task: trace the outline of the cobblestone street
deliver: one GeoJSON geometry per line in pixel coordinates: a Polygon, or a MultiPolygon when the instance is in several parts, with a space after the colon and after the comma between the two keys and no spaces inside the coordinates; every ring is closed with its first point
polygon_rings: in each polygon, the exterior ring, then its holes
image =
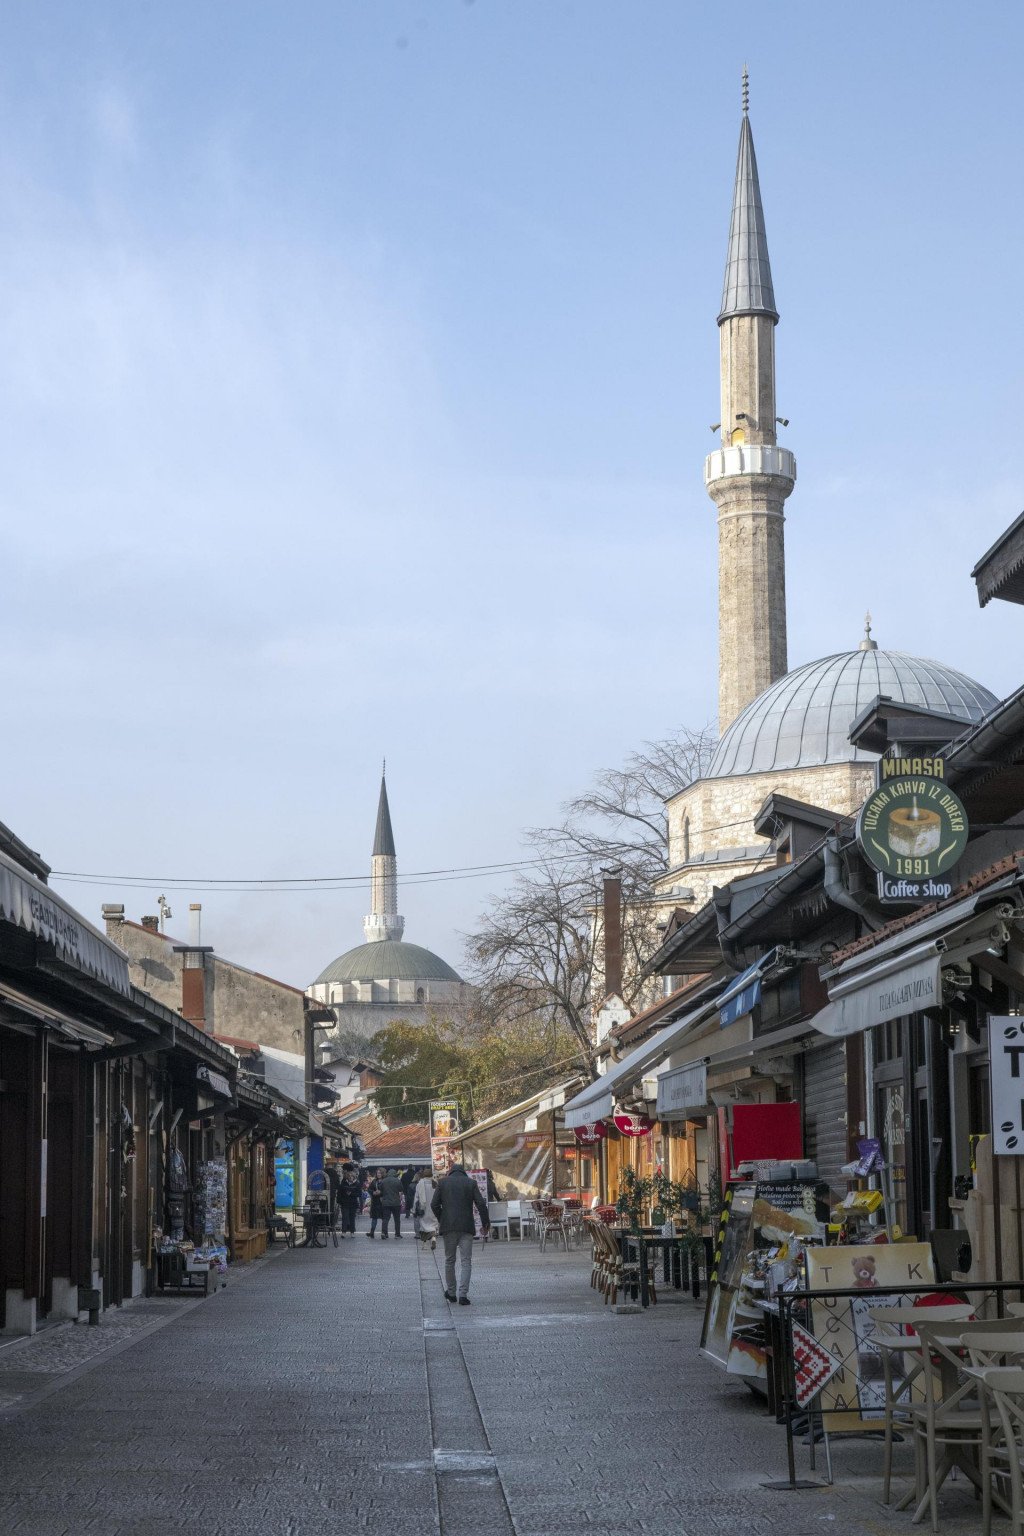
{"type": "MultiPolygon", "coordinates": [[[[368,1243],[361,1233],[335,1250],[278,1251],[205,1302],[143,1302],[109,1317],[100,1330],[68,1326],[0,1354],[0,1530],[32,1536],[76,1536],[82,1532],[151,1536],[188,1531],[307,1536],[372,1529],[393,1536],[590,1533],[594,1536],[692,1536],[710,1531],[807,1535],[833,1529],[848,1536],[912,1529],[909,1518],[879,1504],[880,1445],[855,1439],[834,1442],[835,1487],[796,1493],[766,1491],[760,1482],[785,1476],[785,1439],[754,1396],[697,1355],[700,1309],[687,1299],[634,1315],[614,1315],[588,1287],[589,1258],[512,1243],[477,1248],[470,1309],[447,1307],[433,1257],[412,1240],[368,1243]],[[110,1348],[92,1355],[104,1330],[110,1348]]],[[[947,1484],[939,1511],[944,1534],[980,1530],[979,1510],[962,1484],[947,1484]]],[[[910,1447],[899,1448],[900,1492],[910,1471],[910,1447]]],[[[799,1446],[798,1475],[808,1476],[807,1449],[799,1446]]]]}

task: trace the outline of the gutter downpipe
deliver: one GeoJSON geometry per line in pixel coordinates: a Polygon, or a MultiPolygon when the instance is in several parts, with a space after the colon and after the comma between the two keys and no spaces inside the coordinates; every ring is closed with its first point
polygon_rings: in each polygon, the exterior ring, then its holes
{"type": "Polygon", "coordinates": [[[827,898],[835,904],[853,912],[874,932],[883,927],[883,920],[870,911],[863,897],[850,890],[843,880],[843,865],[838,837],[833,832],[826,836],[824,843],[824,890],[827,898]]]}

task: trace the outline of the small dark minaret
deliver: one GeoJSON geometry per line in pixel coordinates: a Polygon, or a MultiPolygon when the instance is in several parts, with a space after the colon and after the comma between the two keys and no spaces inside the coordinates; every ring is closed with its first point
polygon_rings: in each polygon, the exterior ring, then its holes
{"type": "Polygon", "coordinates": [[[368,943],[384,940],[400,940],[404,931],[404,918],[397,912],[397,861],[386,786],[386,774],[383,769],[371,863],[371,911],[364,919],[363,925],[365,938],[368,943]]]}

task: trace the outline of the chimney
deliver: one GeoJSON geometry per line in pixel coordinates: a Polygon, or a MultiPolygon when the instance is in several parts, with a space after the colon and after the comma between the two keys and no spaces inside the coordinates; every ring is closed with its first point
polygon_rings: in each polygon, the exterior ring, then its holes
{"type": "Polygon", "coordinates": [[[606,872],[603,883],[604,972],[604,988],[606,996],[611,995],[622,996],[623,977],[622,970],[622,885],[620,875],[606,872]]]}
{"type": "Polygon", "coordinates": [[[185,1019],[203,1030],[207,1029],[205,1010],[205,981],[206,971],[205,956],[212,948],[200,944],[200,925],[201,903],[191,903],[189,907],[189,943],[185,945],[174,945],[174,952],[182,955],[182,994],[181,1013],[185,1019]]]}
{"type": "Polygon", "coordinates": [[[123,904],[105,903],[102,906],[102,916],[106,932],[109,937],[125,922],[125,908],[123,904]]]}
{"type": "Polygon", "coordinates": [[[145,915],[141,917],[141,926],[148,931],[154,933],[159,933],[159,917],[156,915],[145,915]]]}

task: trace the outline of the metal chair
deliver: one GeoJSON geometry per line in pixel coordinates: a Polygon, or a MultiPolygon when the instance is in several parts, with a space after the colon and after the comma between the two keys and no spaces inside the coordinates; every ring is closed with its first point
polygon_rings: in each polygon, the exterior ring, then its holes
{"type": "Polygon", "coordinates": [[[985,1495],[981,1477],[964,1453],[976,1454],[980,1464],[985,1439],[984,1424],[976,1380],[962,1376],[964,1363],[959,1344],[959,1333],[930,1319],[916,1321],[914,1325],[920,1337],[922,1357],[934,1367],[921,1371],[925,1392],[923,1404],[912,1404],[917,1476],[915,1522],[921,1519],[926,1508],[930,1511],[932,1531],[938,1533],[938,1492],[947,1474],[958,1465],[985,1495]]]}
{"type": "MultiPolygon", "coordinates": [[[[959,1341],[968,1354],[973,1368],[1020,1366],[1024,1355],[1024,1317],[968,1325],[959,1341]]],[[[998,1416],[993,1415],[990,1396],[984,1389],[979,1396],[982,1419],[982,1444],[980,1457],[983,1501],[982,1536],[991,1536],[993,1480],[1011,1478],[1009,1462],[1012,1451],[1004,1438],[998,1416]]]]}
{"type": "Polygon", "coordinates": [[[1024,1536],[1024,1490],[1022,1486],[1022,1458],[1024,1454],[1024,1370],[1019,1367],[988,1366],[974,1372],[982,1389],[982,1397],[990,1396],[998,1415],[1011,1494],[1010,1511],[1012,1536],[1024,1536]]]}
{"type": "Polygon", "coordinates": [[[882,1362],[885,1398],[884,1419],[883,1504],[890,1503],[894,1439],[898,1428],[911,1429],[913,1390],[926,1364],[913,1328],[918,1319],[936,1322],[967,1320],[973,1315],[970,1304],[949,1304],[935,1307],[877,1307],[868,1309],[868,1315],[878,1330],[871,1341],[878,1349],[882,1362]],[[893,1360],[897,1358],[905,1362],[905,1368],[900,1374],[893,1371],[893,1360]],[[898,1374],[899,1386],[894,1383],[898,1374]]]}

